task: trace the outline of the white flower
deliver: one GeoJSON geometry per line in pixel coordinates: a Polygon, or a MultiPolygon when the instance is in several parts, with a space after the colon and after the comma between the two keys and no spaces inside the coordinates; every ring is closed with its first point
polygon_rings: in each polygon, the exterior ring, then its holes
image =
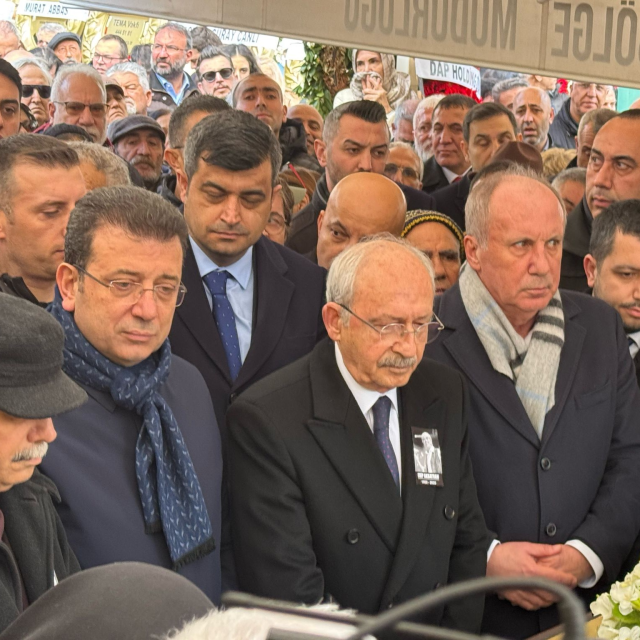
{"type": "Polygon", "coordinates": [[[606,640],[618,640],[618,633],[619,633],[617,629],[604,624],[601,624],[597,632],[597,637],[606,640]]]}
{"type": "Polygon", "coordinates": [[[616,582],[611,586],[610,593],[611,599],[616,603],[629,602],[636,599],[638,596],[637,588],[634,583],[616,582]]]}
{"type": "Polygon", "coordinates": [[[611,618],[613,611],[613,604],[608,594],[600,594],[594,602],[591,603],[590,607],[591,613],[595,616],[601,615],[603,619],[607,619],[611,618]]]}
{"type": "Polygon", "coordinates": [[[626,616],[630,614],[633,610],[633,606],[631,602],[629,601],[623,601],[619,603],[619,610],[621,615],[626,616]]]}

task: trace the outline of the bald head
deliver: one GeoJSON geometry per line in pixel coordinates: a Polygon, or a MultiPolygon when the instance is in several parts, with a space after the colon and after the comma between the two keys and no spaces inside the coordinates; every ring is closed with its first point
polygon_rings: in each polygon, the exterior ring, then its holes
{"type": "Polygon", "coordinates": [[[364,237],[386,232],[399,237],[403,229],[406,210],[406,202],[403,193],[395,183],[382,175],[374,173],[359,172],[343,178],[332,191],[325,211],[321,212],[318,222],[318,235],[317,256],[319,265],[328,268],[337,255],[364,237]]]}
{"type": "Polygon", "coordinates": [[[299,104],[289,108],[288,113],[288,118],[301,121],[304,127],[306,134],[307,150],[310,155],[315,156],[315,151],[314,146],[315,140],[322,140],[322,135],[324,122],[322,116],[313,106],[305,104],[299,104]]]}
{"type": "Polygon", "coordinates": [[[547,92],[537,87],[530,87],[521,90],[516,94],[513,104],[513,110],[518,126],[518,130],[525,142],[533,146],[541,152],[546,148],[549,129],[554,116],[550,98],[547,92]]]}
{"type": "Polygon", "coordinates": [[[250,113],[270,127],[276,136],[278,136],[283,123],[286,119],[287,109],[283,103],[283,93],[277,82],[265,74],[257,73],[250,75],[239,81],[233,93],[233,105],[236,109],[250,113]]]}

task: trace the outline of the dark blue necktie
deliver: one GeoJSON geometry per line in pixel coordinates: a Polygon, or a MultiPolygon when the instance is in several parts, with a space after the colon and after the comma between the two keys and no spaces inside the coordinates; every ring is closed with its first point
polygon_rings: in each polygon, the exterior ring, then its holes
{"type": "Polygon", "coordinates": [[[213,315],[226,353],[231,379],[235,381],[242,365],[235,314],[227,296],[226,285],[230,274],[226,271],[212,271],[202,278],[213,296],[213,315]]]}
{"type": "Polygon", "coordinates": [[[381,396],[372,407],[373,417],[373,431],[376,441],[390,471],[396,486],[399,487],[400,481],[397,460],[390,441],[389,432],[391,401],[387,396],[381,396]]]}

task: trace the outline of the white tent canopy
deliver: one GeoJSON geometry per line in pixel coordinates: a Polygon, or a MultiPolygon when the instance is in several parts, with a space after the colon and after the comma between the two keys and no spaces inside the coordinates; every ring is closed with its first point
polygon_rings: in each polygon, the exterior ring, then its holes
{"type": "Polygon", "coordinates": [[[638,35],[638,13],[640,0],[383,0],[102,0],[94,2],[71,0],[71,4],[89,9],[138,14],[302,39],[308,41],[354,47],[439,60],[640,88],[640,39],[638,35]]]}

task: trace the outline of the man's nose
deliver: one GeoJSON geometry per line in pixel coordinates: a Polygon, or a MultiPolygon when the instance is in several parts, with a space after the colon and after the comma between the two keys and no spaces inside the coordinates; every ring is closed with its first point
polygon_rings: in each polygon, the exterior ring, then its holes
{"type": "Polygon", "coordinates": [[[56,438],[57,434],[54,427],[52,418],[47,418],[35,421],[34,425],[29,433],[28,438],[29,442],[34,443],[43,441],[49,443],[53,442],[56,438]]]}

